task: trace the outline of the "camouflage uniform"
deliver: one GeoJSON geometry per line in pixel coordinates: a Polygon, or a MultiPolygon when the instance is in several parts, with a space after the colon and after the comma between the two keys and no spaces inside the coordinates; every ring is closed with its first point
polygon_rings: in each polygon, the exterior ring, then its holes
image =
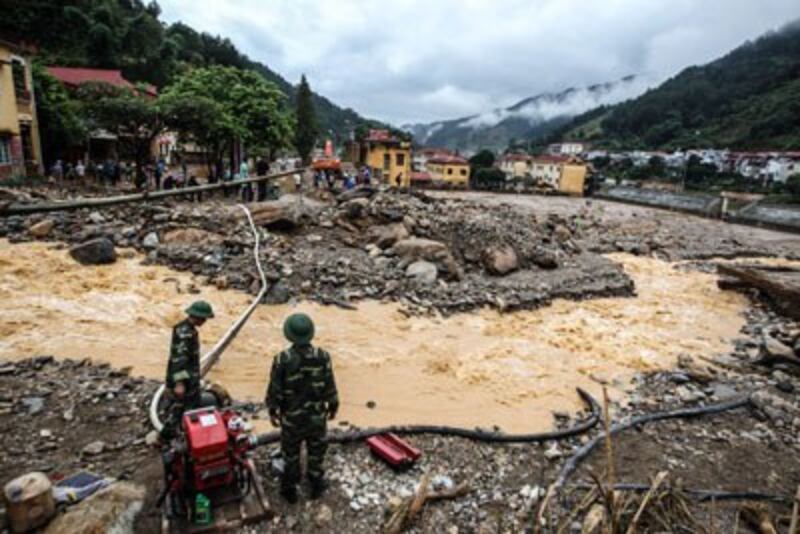
{"type": "Polygon", "coordinates": [[[302,442],[306,442],[308,455],[307,474],[312,486],[321,485],[324,477],[323,462],[327,447],[325,439],[327,414],[336,414],[339,402],[330,357],[328,353],[309,344],[295,344],[280,353],[273,360],[266,401],[270,414],[279,414],[281,425],[281,449],[285,465],[282,483],[283,490],[293,490],[299,480],[300,470],[300,449],[302,442]]]}
{"type": "Polygon", "coordinates": [[[187,318],[176,325],[173,330],[170,354],[166,377],[166,385],[169,390],[173,390],[178,382],[183,382],[185,386],[185,394],[181,399],[174,396],[161,435],[168,440],[176,435],[180,427],[182,415],[186,411],[200,407],[201,392],[200,381],[200,348],[198,331],[192,322],[187,318]]]}

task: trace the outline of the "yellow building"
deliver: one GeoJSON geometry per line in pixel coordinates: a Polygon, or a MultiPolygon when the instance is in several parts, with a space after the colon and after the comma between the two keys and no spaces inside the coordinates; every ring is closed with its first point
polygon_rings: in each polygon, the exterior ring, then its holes
{"type": "Polygon", "coordinates": [[[0,179],[20,175],[43,174],[36,108],[30,60],[25,50],[13,44],[0,40],[0,179]]]}
{"type": "Polygon", "coordinates": [[[426,166],[428,172],[433,183],[446,184],[461,187],[468,187],[470,174],[470,169],[468,161],[458,156],[450,156],[443,155],[436,156],[428,160],[426,166]]]}
{"type": "Polygon", "coordinates": [[[409,187],[411,179],[411,164],[412,164],[410,143],[401,140],[393,136],[386,130],[370,130],[369,135],[365,138],[362,156],[362,163],[369,167],[373,178],[397,187],[409,187]]]}
{"type": "Polygon", "coordinates": [[[566,194],[579,195],[583,195],[585,182],[588,172],[588,168],[586,164],[576,161],[571,161],[562,165],[561,174],[558,187],[559,191],[566,194]]]}

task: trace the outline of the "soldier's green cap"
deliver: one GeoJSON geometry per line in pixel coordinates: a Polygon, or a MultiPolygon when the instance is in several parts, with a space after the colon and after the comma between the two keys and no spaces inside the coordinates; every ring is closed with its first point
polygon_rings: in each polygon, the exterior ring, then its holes
{"type": "Polygon", "coordinates": [[[211,306],[208,302],[200,300],[201,301],[196,301],[189,306],[185,311],[189,316],[205,319],[209,319],[214,318],[213,310],[211,306]]]}
{"type": "Polygon", "coordinates": [[[288,317],[284,324],[284,334],[287,339],[293,343],[302,345],[307,344],[313,339],[315,331],[313,322],[308,315],[301,313],[296,313],[288,317]]]}

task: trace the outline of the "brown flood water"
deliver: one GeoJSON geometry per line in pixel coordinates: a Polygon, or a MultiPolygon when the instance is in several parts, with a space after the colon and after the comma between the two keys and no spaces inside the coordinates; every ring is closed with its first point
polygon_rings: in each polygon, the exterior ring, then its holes
{"type": "MultiPolygon", "coordinates": [[[[574,388],[580,386],[599,396],[598,379],[610,380],[612,396],[621,398],[634,372],[671,367],[680,353],[711,356],[727,351],[742,325],[746,299],[736,293],[717,290],[715,275],[681,271],[660,260],[613,254],[635,281],[639,297],[599,299],[581,302],[558,301],[541,310],[503,314],[487,310],[445,318],[405,318],[394,304],[364,301],[356,312],[304,302],[293,306],[260,306],[209,377],[224,384],[237,399],[263,400],[271,356],[285,346],[280,327],[286,315],[298,309],[311,314],[317,324],[317,343],[332,353],[342,404],[339,420],[361,425],[426,423],[472,427],[496,425],[508,432],[538,431],[552,428],[552,411],[573,411],[582,407],[574,388]],[[365,407],[369,400],[377,405],[372,409],[365,407]]],[[[155,266],[140,266],[141,258],[131,252],[111,266],[83,267],[71,260],[65,250],[48,243],[14,244],[0,239],[0,358],[12,359],[44,354],[108,362],[118,367],[131,366],[134,373],[157,379],[163,378],[172,324],[180,320],[182,309],[196,297],[212,301],[218,317],[200,330],[203,347],[208,349],[250,301],[249,295],[205,286],[190,275],[155,266]]]]}

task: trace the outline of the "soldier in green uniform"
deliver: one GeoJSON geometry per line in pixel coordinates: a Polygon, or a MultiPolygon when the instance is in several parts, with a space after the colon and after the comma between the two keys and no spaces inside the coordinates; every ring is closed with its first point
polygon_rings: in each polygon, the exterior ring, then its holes
{"type": "Polygon", "coordinates": [[[296,485],[300,475],[300,450],[302,443],[306,443],[308,455],[307,473],[311,488],[311,499],[320,498],[327,486],[324,478],[323,461],[327,449],[326,436],[326,419],[333,419],[336,415],[339,404],[330,355],[325,351],[310,344],[314,334],[314,324],[306,314],[293,314],[284,323],[284,334],[292,345],[274,357],[266,399],[267,406],[273,425],[281,427],[281,447],[284,464],[284,471],[281,483],[281,493],[291,504],[297,501],[296,485]]]}
{"type": "Polygon", "coordinates": [[[200,344],[197,328],[202,326],[208,319],[214,318],[214,314],[210,304],[204,301],[196,301],[185,310],[187,317],[173,328],[170,354],[166,376],[166,386],[171,394],[173,401],[162,431],[162,438],[169,440],[175,436],[180,426],[180,421],[184,412],[201,406],[200,344]]]}

